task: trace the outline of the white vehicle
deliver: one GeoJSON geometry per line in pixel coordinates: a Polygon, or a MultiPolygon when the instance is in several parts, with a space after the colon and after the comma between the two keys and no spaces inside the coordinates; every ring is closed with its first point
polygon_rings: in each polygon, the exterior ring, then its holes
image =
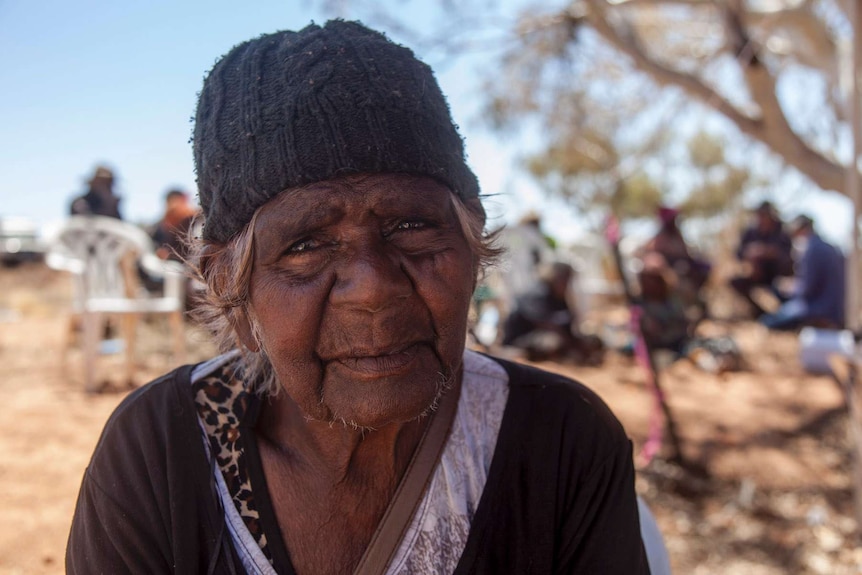
{"type": "Polygon", "coordinates": [[[41,261],[44,255],[45,247],[41,239],[39,229],[35,222],[27,218],[21,217],[12,217],[0,216],[0,262],[5,265],[15,265],[27,261],[41,261]]]}

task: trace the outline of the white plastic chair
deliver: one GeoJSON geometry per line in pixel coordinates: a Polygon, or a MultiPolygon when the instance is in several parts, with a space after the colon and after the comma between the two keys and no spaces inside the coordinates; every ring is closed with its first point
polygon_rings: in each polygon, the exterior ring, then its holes
{"type": "Polygon", "coordinates": [[[637,500],[640,522],[641,534],[644,545],[651,574],[654,575],[671,575],[669,555],[662,534],[656,521],[651,511],[645,501],[638,495],[637,500]]]}
{"type": "MultiPolygon", "coordinates": [[[[125,346],[125,369],[126,381],[131,382],[134,371],[134,353],[137,324],[142,314],[167,314],[172,334],[174,360],[183,361],[185,352],[183,315],[185,299],[185,280],[183,266],[177,262],[163,261],[156,256],[149,236],[137,226],[112,218],[97,216],[71,216],[50,243],[46,258],[47,265],[53,268],[70,272],[74,278],[73,306],[75,315],[80,315],[83,332],[84,380],[86,390],[94,391],[98,388],[95,381],[95,364],[99,349],[99,342],[107,315],[123,316],[122,330],[125,346]],[[154,277],[162,278],[164,283],[163,295],[157,297],[147,293],[139,281],[138,266],[154,277]]],[[[71,336],[64,352],[64,359],[71,343],[71,336]]]]}

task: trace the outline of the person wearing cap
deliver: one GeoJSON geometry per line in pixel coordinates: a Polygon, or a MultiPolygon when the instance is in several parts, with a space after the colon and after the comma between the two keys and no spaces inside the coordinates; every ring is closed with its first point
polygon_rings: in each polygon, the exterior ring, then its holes
{"type": "Polygon", "coordinates": [[[766,311],[753,296],[756,289],[763,288],[767,290],[780,300],[786,299],[775,283],[778,278],[793,275],[792,244],[789,235],[784,231],[783,224],[774,207],[769,201],[763,201],[755,211],[756,222],[743,231],[736,254],[738,260],[746,265],[744,272],[731,278],[730,286],[748,302],[756,317],[764,315],[766,311]]]}
{"type": "Polygon", "coordinates": [[[95,170],[93,175],[88,182],[88,191],[84,194],[75,198],[70,205],[70,215],[94,215],[122,219],[119,209],[120,198],[114,194],[113,187],[115,179],[113,171],[104,166],[98,166],[95,170]]]}
{"type": "Polygon", "coordinates": [[[66,556],[67,573],[649,573],[639,530],[630,442],[618,420],[591,390],[569,379],[465,350],[468,307],[481,267],[497,253],[483,229],[485,218],[476,178],[465,162],[463,144],[431,70],[405,49],[359,23],[339,21],[257,37],[232,49],[209,72],[199,97],[193,139],[199,196],[205,220],[197,257],[208,298],[200,310],[224,354],[203,363],[179,368],[129,395],[110,418],[86,471],[73,520],[66,556]]]}
{"type": "Polygon", "coordinates": [[[798,255],[795,270],[794,287],[789,299],[782,304],[775,313],[762,316],[760,321],[770,329],[791,330],[804,326],[810,326],[835,329],[843,328],[845,321],[845,257],[839,248],[825,241],[814,229],[814,222],[809,216],[800,215],[791,222],[789,228],[794,244],[794,250],[798,255]]]}

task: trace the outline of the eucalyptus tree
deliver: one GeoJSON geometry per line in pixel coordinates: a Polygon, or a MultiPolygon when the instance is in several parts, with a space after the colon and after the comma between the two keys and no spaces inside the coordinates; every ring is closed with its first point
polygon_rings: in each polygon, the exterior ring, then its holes
{"type": "Polygon", "coordinates": [[[850,133],[846,119],[846,76],[841,70],[851,39],[850,0],[573,0],[539,3],[438,0],[441,16],[435,23],[410,17],[412,1],[385,4],[379,0],[323,0],[332,9],[369,19],[418,45],[446,53],[442,60],[482,49],[497,61],[485,67],[486,116],[497,130],[533,125],[544,143],[530,152],[524,163],[539,180],[554,181],[555,191],[577,202],[608,199],[626,188],[628,177],[666,187],[643,169],[649,158],[659,158],[681,117],[691,117],[693,109],[711,109],[748,141],[744,146],[759,143],[822,189],[845,193],[845,166],[849,163],[850,133]]]}

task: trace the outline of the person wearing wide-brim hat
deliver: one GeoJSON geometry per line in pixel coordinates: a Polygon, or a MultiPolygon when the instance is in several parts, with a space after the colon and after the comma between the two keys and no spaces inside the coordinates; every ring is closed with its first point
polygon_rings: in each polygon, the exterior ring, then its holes
{"type": "Polygon", "coordinates": [[[194,151],[200,201],[205,219],[197,259],[208,296],[202,312],[224,353],[208,362],[179,368],[129,396],[109,420],[83,481],[67,548],[66,572],[139,573],[649,573],[639,529],[630,442],[620,424],[594,392],[566,378],[465,350],[468,309],[481,267],[497,253],[486,235],[477,179],[466,163],[462,143],[431,70],[408,50],[356,22],[336,22],[262,36],[233,48],[210,72],[200,94],[194,130],[194,151]]]}
{"type": "Polygon", "coordinates": [[[119,210],[120,198],[114,194],[113,188],[115,181],[114,173],[110,168],[101,165],[96,167],[92,176],[87,180],[88,192],[74,199],[70,206],[70,215],[95,215],[123,219],[119,210]]]}

